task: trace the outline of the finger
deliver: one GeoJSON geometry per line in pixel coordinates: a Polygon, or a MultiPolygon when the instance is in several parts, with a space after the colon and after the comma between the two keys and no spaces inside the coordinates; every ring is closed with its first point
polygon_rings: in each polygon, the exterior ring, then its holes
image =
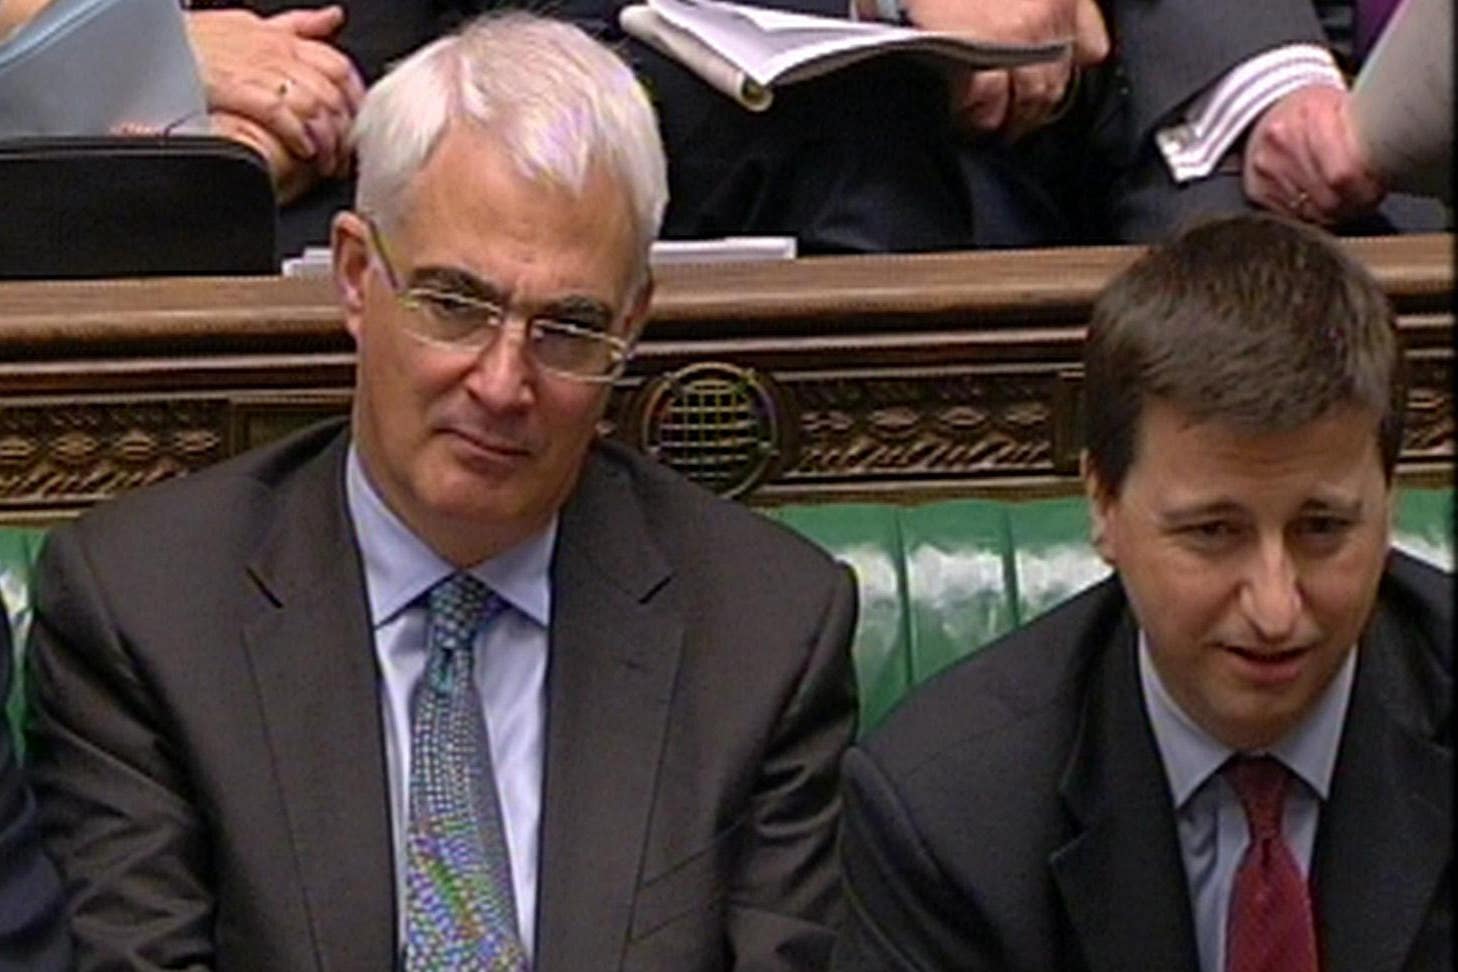
{"type": "Polygon", "coordinates": [[[964,127],[976,133],[983,133],[995,131],[1002,127],[1006,118],[1011,94],[1009,71],[998,70],[973,73],[967,92],[957,112],[957,117],[964,127]]]}
{"type": "Polygon", "coordinates": [[[308,118],[325,111],[342,115],[350,115],[351,111],[348,100],[343,91],[328,78],[312,68],[302,64],[295,64],[285,71],[282,80],[288,81],[286,99],[290,109],[301,118],[308,118]]]}
{"type": "Polygon", "coordinates": [[[1039,65],[1016,69],[1010,72],[1010,102],[1002,133],[1010,141],[1014,141],[1046,122],[1061,99],[1067,85],[1071,62],[1065,59],[1048,65],[1039,65]]]}
{"type": "Polygon", "coordinates": [[[340,91],[351,114],[356,111],[364,96],[365,86],[359,73],[351,60],[342,52],[326,44],[300,41],[294,50],[298,59],[324,77],[340,91]]]}
{"type": "Polygon", "coordinates": [[[1313,127],[1314,162],[1319,178],[1335,192],[1340,199],[1336,215],[1342,219],[1373,208],[1385,194],[1385,188],[1380,178],[1369,166],[1357,135],[1349,108],[1349,101],[1343,99],[1333,105],[1330,111],[1320,113],[1313,127]]]}
{"type": "Polygon", "coordinates": [[[286,102],[290,91],[280,88],[282,82],[272,85],[250,79],[219,91],[217,100],[209,106],[214,109],[237,114],[250,119],[269,131],[292,153],[306,159],[313,158],[316,148],[306,130],[303,118],[293,113],[286,102]]]}
{"type": "Polygon", "coordinates": [[[1287,178],[1294,195],[1291,207],[1300,218],[1313,222],[1328,224],[1335,221],[1342,204],[1341,196],[1323,176],[1318,156],[1324,149],[1318,134],[1320,112],[1302,111],[1290,133],[1290,164],[1287,169],[1287,178]]]}
{"type": "Polygon", "coordinates": [[[1095,0],[1078,0],[1075,12],[1075,29],[1073,55],[1074,63],[1082,67],[1091,66],[1102,62],[1107,58],[1111,45],[1105,21],[1095,0]]]}
{"type": "Polygon", "coordinates": [[[345,14],[343,8],[337,5],[331,5],[326,7],[292,9],[264,18],[266,23],[300,37],[316,39],[325,39],[334,34],[344,24],[345,14]]]}
{"type": "Polygon", "coordinates": [[[1253,203],[1278,213],[1299,218],[1294,209],[1299,193],[1281,156],[1283,152],[1262,136],[1262,129],[1258,126],[1245,150],[1243,162],[1242,183],[1245,194],[1253,203]]]}

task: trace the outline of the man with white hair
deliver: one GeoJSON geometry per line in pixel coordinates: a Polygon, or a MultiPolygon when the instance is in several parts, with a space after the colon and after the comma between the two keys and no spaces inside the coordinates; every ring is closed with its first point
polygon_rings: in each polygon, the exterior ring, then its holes
{"type": "Polygon", "coordinates": [[[854,729],[854,696],[848,650],[855,595],[848,574],[803,540],[595,435],[610,387],[633,349],[652,291],[646,257],[665,203],[664,161],[651,109],[628,68],[574,27],[520,13],[479,20],[417,52],[368,92],[355,131],[361,172],[356,208],[333,223],[334,272],[346,325],[358,348],[352,420],[319,427],[184,480],[127,496],[53,533],[41,565],[35,631],[35,769],[43,834],[67,881],[79,968],[515,970],[814,968],[825,962],[838,902],[832,851],[838,815],[836,764],[854,729]]]}

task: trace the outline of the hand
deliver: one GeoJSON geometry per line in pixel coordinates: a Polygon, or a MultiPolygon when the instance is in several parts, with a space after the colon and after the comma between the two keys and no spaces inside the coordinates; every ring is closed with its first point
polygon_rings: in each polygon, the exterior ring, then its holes
{"type": "MultiPolygon", "coordinates": [[[[999,19],[995,10],[965,9],[961,18],[937,29],[919,20],[918,25],[932,29],[960,30],[980,38],[1009,42],[1035,43],[1073,38],[1072,55],[1055,62],[1005,70],[956,72],[950,79],[951,111],[959,126],[973,135],[995,132],[1012,142],[1051,120],[1069,95],[1069,86],[1074,68],[1097,64],[1107,56],[1110,44],[1104,21],[1095,0],[1040,0],[1034,5],[1042,10],[1018,9],[1029,5],[1025,0],[1004,8],[1008,16],[999,19]]],[[[944,6],[947,0],[921,0],[933,5],[927,15],[938,21],[954,12],[944,6]]],[[[981,0],[973,0],[972,7],[992,7],[981,0]]],[[[968,8],[968,0],[957,1],[968,8]]]]}
{"type": "Polygon", "coordinates": [[[1280,99],[1260,116],[1251,131],[1244,154],[1243,183],[1246,194],[1256,204],[1289,216],[1324,225],[1335,225],[1376,207],[1387,190],[1369,168],[1359,144],[1351,111],[1349,92],[1325,85],[1308,85],[1280,99]]]}
{"type": "Polygon", "coordinates": [[[350,164],[344,141],[365,87],[351,61],[327,41],[343,24],[344,12],[340,6],[293,10],[264,18],[243,9],[192,11],[187,14],[187,27],[211,110],[244,117],[267,130],[295,156],[310,161],[322,176],[343,175],[350,164]]]}
{"type": "Polygon", "coordinates": [[[224,111],[214,111],[209,114],[215,134],[228,137],[249,146],[260,153],[268,164],[278,204],[282,206],[291,203],[319,181],[321,172],[307,161],[292,154],[272,132],[248,117],[224,111]]]}

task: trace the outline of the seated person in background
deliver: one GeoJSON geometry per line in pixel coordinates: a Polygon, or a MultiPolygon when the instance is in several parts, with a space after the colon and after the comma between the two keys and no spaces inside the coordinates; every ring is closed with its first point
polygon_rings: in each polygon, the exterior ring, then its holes
{"type": "MultiPolygon", "coordinates": [[[[661,233],[668,238],[698,238],[747,233],[796,235],[802,252],[860,252],[950,249],[972,245],[973,218],[949,133],[942,82],[933,71],[895,59],[785,88],[767,114],[749,113],[676,63],[625,37],[616,20],[624,0],[563,0],[549,9],[606,42],[622,45],[655,103],[669,159],[670,204],[661,233]]],[[[336,178],[348,167],[342,139],[357,100],[358,79],[373,80],[388,62],[489,5],[472,0],[352,0],[315,10],[292,6],[292,0],[249,0],[244,8],[219,8],[210,0],[190,11],[191,34],[219,128],[255,145],[272,162],[283,199],[293,201],[281,214],[280,243],[286,254],[326,240],[333,212],[348,204],[350,186],[336,178]]],[[[844,18],[849,0],[772,0],[768,4],[844,18]]]]}
{"type": "Polygon", "coordinates": [[[68,972],[72,968],[70,942],[65,925],[61,884],[50,861],[43,855],[34,825],[34,807],[10,738],[10,727],[5,710],[11,692],[12,646],[8,622],[0,606],[0,972],[68,972]]]}
{"type": "Polygon", "coordinates": [[[1250,214],[1200,226],[1136,261],[1096,301],[1084,359],[1085,474],[1096,546],[1116,574],[927,683],[846,758],[842,861],[849,916],[832,969],[1220,972],[1255,969],[1288,972],[1452,969],[1452,577],[1389,548],[1394,466],[1401,441],[1405,392],[1393,313],[1372,278],[1316,229],[1250,214]]]}
{"type": "Polygon", "coordinates": [[[335,219],[334,274],[358,361],[352,422],[318,427],[210,470],[123,497],[51,533],[39,566],[34,634],[34,771],[43,835],[66,880],[80,969],[360,970],[823,969],[838,912],[838,761],[855,728],[849,645],[856,600],[849,572],[788,531],[595,434],[610,390],[644,321],[651,289],[646,259],[665,202],[664,157],[649,102],[626,64],[572,26],[517,12],[474,22],[414,54],[370,90],[358,114],[359,208],[335,219]]]}
{"type": "Polygon", "coordinates": [[[1082,242],[1160,240],[1199,217],[1263,208],[1347,231],[1372,233],[1444,228],[1441,206],[1409,197],[1380,209],[1386,190],[1368,169],[1355,139],[1347,89],[1311,0],[1276,0],[1254,4],[1236,0],[1101,0],[1025,0],[995,5],[960,0],[903,0],[905,17],[915,25],[1015,40],[1040,41],[1076,34],[1074,62],[1087,68],[1061,108],[1053,108],[1070,88],[1068,68],[1050,78],[1046,67],[975,73],[954,93],[954,116],[974,141],[961,153],[977,214],[977,245],[1024,246],[1082,242]]]}

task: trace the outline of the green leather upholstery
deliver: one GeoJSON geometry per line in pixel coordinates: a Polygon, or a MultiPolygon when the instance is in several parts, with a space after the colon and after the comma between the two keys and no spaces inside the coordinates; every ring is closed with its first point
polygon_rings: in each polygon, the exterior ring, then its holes
{"type": "MultiPolygon", "coordinates": [[[[847,503],[784,506],[764,511],[812,540],[853,568],[859,580],[860,608],[854,652],[861,697],[861,731],[874,727],[911,688],[955,661],[1105,576],[1109,570],[1088,545],[1088,511],[1082,497],[1027,501],[951,500],[912,506],[847,503]]],[[[1394,541],[1399,547],[1448,569],[1453,569],[1454,517],[1451,489],[1401,491],[1394,541]]],[[[0,528],[0,586],[18,649],[30,624],[30,573],[45,534],[38,529],[0,528]]],[[[8,715],[20,725],[20,691],[8,701],[8,715]]]]}
{"type": "MultiPolygon", "coordinates": [[[[862,602],[854,652],[861,697],[861,731],[877,725],[909,689],[958,659],[1106,576],[1110,570],[1090,547],[1087,503],[1080,497],[1025,501],[954,500],[914,506],[851,504],[788,506],[765,511],[810,538],[857,571],[862,602]]],[[[1448,489],[1400,491],[1393,543],[1406,551],[1452,571],[1454,540],[1453,492],[1448,489]]]]}

